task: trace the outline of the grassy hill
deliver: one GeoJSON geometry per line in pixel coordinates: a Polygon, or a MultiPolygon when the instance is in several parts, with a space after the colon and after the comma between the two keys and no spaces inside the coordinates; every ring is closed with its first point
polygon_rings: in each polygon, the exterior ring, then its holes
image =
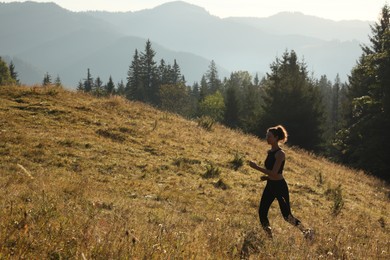
{"type": "Polygon", "coordinates": [[[260,173],[253,170],[244,162],[249,159],[263,162],[268,145],[262,140],[215,124],[210,132],[195,121],[190,121],[170,113],[162,112],[141,103],[131,102],[119,97],[97,99],[88,95],[67,91],[59,88],[25,87],[0,87],[0,259],[68,259],[240,259],[244,253],[252,259],[390,259],[389,187],[377,179],[338,165],[293,147],[284,146],[287,156],[284,176],[289,184],[293,212],[303,223],[316,230],[316,239],[311,243],[306,242],[300,232],[282,219],[276,200],[270,210],[270,219],[274,232],[274,240],[268,240],[260,227],[257,212],[258,203],[265,183],[260,181],[260,173]]]}

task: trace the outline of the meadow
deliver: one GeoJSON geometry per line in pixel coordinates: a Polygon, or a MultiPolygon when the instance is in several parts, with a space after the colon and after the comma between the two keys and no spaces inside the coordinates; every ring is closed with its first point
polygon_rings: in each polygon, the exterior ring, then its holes
{"type": "Polygon", "coordinates": [[[264,140],[217,124],[205,126],[203,120],[191,120],[116,96],[101,98],[56,87],[23,86],[19,87],[0,87],[0,259],[390,259],[390,225],[389,208],[390,190],[387,184],[363,172],[342,166],[287,144],[282,147],[286,152],[285,177],[289,185],[292,211],[305,225],[315,230],[315,240],[307,241],[298,230],[283,220],[276,200],[272,206],[269,215],[274,234],[274,240],[269,240],[260,226],[257,212],[259,201],[265,182],[260,181],[261,174],[250,168],[246,162],[252,160],[262,163],[269,147],[264,140]]]}

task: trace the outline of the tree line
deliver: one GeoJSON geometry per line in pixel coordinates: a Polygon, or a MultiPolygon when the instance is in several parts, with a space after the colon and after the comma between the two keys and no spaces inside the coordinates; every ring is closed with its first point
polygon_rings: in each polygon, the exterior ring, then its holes
{"type": "MultiPolygon", "coordinates": [[[[111,76],[105,85],[99,77],[94,79],[88,68],[86,78],[79,82],[77,89],[97,96],[120,95],[130,100],[145,102],[160,109],[176,113],[188,118],[206,118],[214,122],[218,122],[231,128],[262,137],[269,126],[283,124],[289,131],[289,143],[324,156],[343,164],[365,170],[388,181],[388,175],[390,160],[388,153],[390,142],[389,138],[390,104],[390,19],[389,8],[387,4],[381,10],[379,21],[370,27],[372,34],[369,38],[371,44],[362,46],[362,54],[357,63],[352,69],[347,82],[343,84],[338,76],[332,81],[324,75],[317,79],[310,74],[304,61],[300,61],[294,50],[287,50],[270,65],[270,71],[260,79],[257,74],[253,77],[248,71],[234,71],[227,78],[220,79],[216,65],[213,60],[200,80],[189,87],[175,59],[172,65],[161,59],[158,64],[155,60],[155,53],[149,40],[146,42],[144,52],[139,52],[136,48],[129,67],[126,80],[115,85],[111,76]]],[[[15,69],[8,68],[9,76],[0,76],[0,85],[12,79],[16,82],[15,69]]],[[[44,83],[52,81],[46,73],[44,83]]],[[[55,84],[61,84],[58,75],[55,84]]],[[[2,67],[0,59],[0,75],[2,67]]]]}

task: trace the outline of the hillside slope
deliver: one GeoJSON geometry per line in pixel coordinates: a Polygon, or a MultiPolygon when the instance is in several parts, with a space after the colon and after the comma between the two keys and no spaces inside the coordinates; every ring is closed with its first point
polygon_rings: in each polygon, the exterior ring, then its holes
{"type": "Polygon", "coordinates": [[[268,147],[264,141],[217,125],[211,131],[207,131],[195,122],[150,107],[140,103],[130,102],[118,97],[99,99],[87,95],[56,88],[28,87],[0,87],[0,258],[55,259],[70,258],[85,259],[240,259],[244,253],[255,259],[368,259],[389,259],[389,188],[376,179],[329,162],[300,150],[286,146],[287,159],[285,176],[289,184],[293,213],[316,231],[316,239],[311,243],[306,242],[299,232],[284,221],[275,202],[270,211],[270,219],[276,235],[273,241],[268,240],[260,228],[257,213],[258,201],[265,183],[259,181],[260,175],[245,164],[235,170],[241,160],[253,159],[262,162],[268,147]]]}

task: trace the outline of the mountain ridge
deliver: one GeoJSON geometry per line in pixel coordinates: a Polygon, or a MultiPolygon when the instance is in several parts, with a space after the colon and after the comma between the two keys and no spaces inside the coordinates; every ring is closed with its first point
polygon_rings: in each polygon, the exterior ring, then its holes
{"type": "MultiPolygon", "coordinates": [[[[348,29],[343,30],[338,34],[345,36],[344,41],[330,36],[319,38],[320,33],[307,31],[299,35],[295,28],[283,26],[279,29],[268,29],[267,23],[276,17],[252,20],[237,18],[221,18],[211,15],[203,8],[181,1],[174,1],[154,8],[132,12],[118,13],[94,11],[82,12],[72,12],[52,3],[51,5],[29,3],[8,4],[0,3],[0,13],[7,14],[0,17],[0,23],[11,25],[15,19],[21,21],[14,32],[8,30],[11,26],[0,27],[0,34],[8,36],[0,42],[0,55],[13,57],[38,67],[40,71],[46,71],[53,75],[59,75],[65,85],[75,87],[78,81],[85,76],[85,72],[89,67],[92,73],[106,81],[111,74],[115,81],[125,80],[126,76],[123,72],[128,70],[135,47],[140,51],[145,47],[133,44],[128,48],[119,50],[109,46],[117,46],[121,38],[132,37],[135,44],[139,39],[150,40],[154,44],[164,47],[164,60],[172,64],[178,53],[185,53],[184,62],[177,61],[190,85],[196,81],[200,81],[201,77],[207,70],[211,60],[214,60],[220,69],[220,78],[228,77],[232,71],[246,70],[253,74],[258,73],[263,76],[268,70],[271,63],[286,50],[295,50],[299,58],[303,59],[316,76],[325,74],[332,80],[338,73],[344,81],[361,53],[360,44],[366,31],[359,22],[355,34],[348,34],[348,29]],[[93,54],[107,57],[106,64],[94,63],[82,59],[93,54]],[[72,68],[76,62],[80,67],[84,67],[83,71],[67,69],[66,75],[61,71],[65,68],[72,68]],[[35,16],[28,12],[31,5],[45,8],[35,8],[35,16]],[[60,13],[55,16],[46,10],[52,9],[60,13]],[[80,33],[74,40],[77,31],[86,31],[85,36],[80,33]],[[24,24],[30,24],[27,31],[24,24]]],[[[325,26],[330,33],[339,26],[325,26]]],[[[20,74],[24,83],[36,83],[23,78],[20,74]]],[[[280,24],[286,24],[286,20],[280,20],[280,24]]],[[[289,24],[294,24],[291,18],[289,24]]]]}

